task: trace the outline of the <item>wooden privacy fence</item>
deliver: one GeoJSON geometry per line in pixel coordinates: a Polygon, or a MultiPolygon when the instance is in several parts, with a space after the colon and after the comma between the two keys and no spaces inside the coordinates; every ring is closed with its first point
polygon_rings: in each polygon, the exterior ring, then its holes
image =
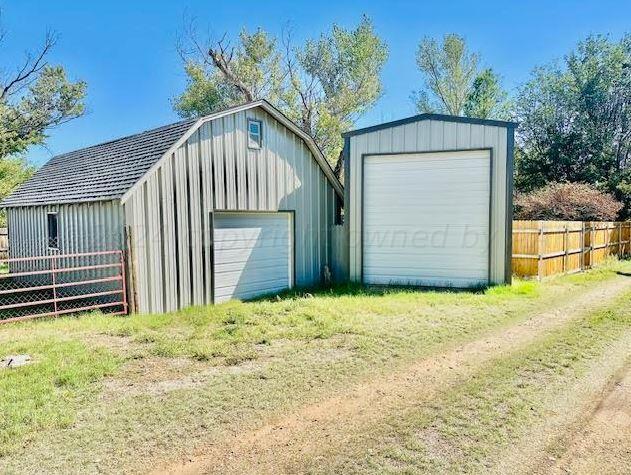
{"type": "Polygon", "coordinates": [[[592,222],[570,221],[513,221],[513,250],[512,259],[513,273],[517,276],[542,278],[556,274],[578,272],[597,265],[610,256],[624,257],[630,255],[631,222],[592,222]]]}

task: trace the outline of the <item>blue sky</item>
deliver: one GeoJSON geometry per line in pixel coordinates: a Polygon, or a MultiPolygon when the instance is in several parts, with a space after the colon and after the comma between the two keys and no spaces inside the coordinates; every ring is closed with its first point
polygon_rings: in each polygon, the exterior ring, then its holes
{"type": "Polygon", "coordinates": [[[493,67],[503,78],[505,87],[511,92],[528,77],[533,67],[560,58],[589,33],[605,33],[617,38],[631,29],[631,2],[625,1],[441,1],[335,2],[300,2],[296,0],[186,1],[126,1],[0,0],[2,23],[6,36],[0,67],[7,69],[19,63],[25,50],[39,45],[47,28],[56,31],[61,38],[51,57],[51,62],[63,64],[72,78],[85,80],[88,84],[88,115],[52,131],[46,148],[38,147],[29,151],[28,158],[40,165],[54,155],[178,120],[171,106],[171,99],[184,89],[185,79],[175,45],[186,16],[196,16],[198,25],[216,35],[237,33],[244,26],[252,30],[260,26],[278,35],[289,23],[296,41],[316,36],[335,22],[351,28],[364,12],[373,19],[377,31],[389,45],[390,56],[383,75],[385,92],[380,102],[356,124],[362,126],[412,115],[415,111],[409,97],[423,83],[413,61],[419,39],[426,35],[439,37],[451,31],[464,35],[472,49],[481,54],[484,64],[493,67]]]}

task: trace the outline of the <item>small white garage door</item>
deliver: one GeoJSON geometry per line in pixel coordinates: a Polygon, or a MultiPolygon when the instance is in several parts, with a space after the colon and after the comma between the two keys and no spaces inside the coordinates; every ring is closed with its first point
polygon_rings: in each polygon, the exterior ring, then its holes
{"type": "Polygon", "coordinates": [[[421,153],[413,154],[366,156],[364,163],[363,216],[363,281],[370,284],[387,284],[468,287],[488,284],[489,275],[490,151],[478,151],[421,153]]]}
{"type": "Polygon", "coordinates": [[[280,291],[291,287],[293,279],[293,251],[291,213],[214,213],[214,295],[216,304],[233,299],[247,299],[280,291]]]}

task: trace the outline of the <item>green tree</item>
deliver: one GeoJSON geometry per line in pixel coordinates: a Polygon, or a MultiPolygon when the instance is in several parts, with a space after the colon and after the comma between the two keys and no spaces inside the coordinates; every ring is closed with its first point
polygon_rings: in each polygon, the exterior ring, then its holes
{"type": "Polygon", "coordinates": [[[507,93],[501,86],[499,78],[490,67],[480,72],[473,82],[468,96],[463,108],[464,115],[468,117],[483,118],[510,119],[510,104],[507,93]]]}
{"type": "Polygon", "coordinates": [[[192,117],[206,115],[221,109],[263,97],[276,103],[282,90],[283,74],[281,68],[281,58],[276,40],[272,38],[263,30],[259,29],[254,33],[248,33],[245,29],[240,32],[238,46],[232,47],[226,37],[207,47],[200,43],[193,32],[189,33],[191,47],[187,50],[180,48],[187,77],[187,86],[184,92],[173,101],[174,108],[183,117],[192,117]]]}
{"type": "Polygon", "coordinates": [[[479,70],[480,59],[478,55],[469,51],[464,38],[454,34],[446,34],[440,44],[434,39],[427,37],[420,42],[416,56],[416,63],[424,78],[425,88],[414,92],[412,96],[418,111],[422,113],[441,113],[481,118],[509,118],[509,105],[506,92],[502,89],[499,77],[489,68],[479,70]]]}
{"type": "Polygon", "coordinates": [[[553,182],[573,182],[593,184],[601,190],[611,193],[625,205],[622,215],[629,216],[631,204],[631,36],[627,36],[616,42],[602,36],[590,36],[565,57],[562,64],[537,68],[528,82],[519,91],[516,110],[520,124],[518,137],[521,150],[516,159],[516,185],[519,190],[529,191],[553,182]]]}
{"type": "MultiPolygon", "coordinates": [[[[55,42],[55,36],[47,35],[44,44],[36,54],[28,54],[22,65],[16,69],[15,73],[0,82],[0,158],[26,151],[30,146],[43,144],[47,138],[46,132],[52,128],[81,116],[84,112],[85,83],[81,81],[73,82],[68,81],[63,67],[48,65],[47,57],[55,42]]],[[[0,37],[0,48],[2,43],[0,37]]]]}
{"type": "MultiPolygon", "coordinates": [[[[47,133],[50,129],[81,116],[84,112],[84,101],[86,85],[83,81],[73,82],[68,80],[63,67],[48,64],[47,58],[56,41],[54,35],[48,34],[41,48],[34,54],[29,53],[13,74],[5,75],[0,82],[0,200],[10,193],[15,187],[32,175],[34,169],[21,156],[31,146],[44,144],[47,138],[47,133]]],[[[0,50],[5,36],[0,34],[0,50]]],[[[5,219],[0,216],[0,223],[5,219]]]]}
{"type": "Polygon", "coordinates": [[[331,31],[296,47],[288,35],[280,42],[259,28],[253,35],[243,30],[235,47],[224,36],[221,40],[208,43],[200,43],[193,32],[188,34],[190,47],[182,50],[188,81],[185,91],[174,100],[174,108],[182,117],[201,116],[229,106],[263,98],[271,102],[313,137],[331,163],[337,161],[342,145],[340,134],[352,127],[353,123],[378,100],[382,92],[381,71],[388,55],[386,46],[376,33],[370,20],[365,15],[355,29],[346,29],[334,24],[331,31]]]}
{"type": "MultiPolygon", "coordinates": [[[[26,160],[21,157],[6,157],[1,159],[0,160],[0,201],[10,194],[15,188],[32,176],[35,170],[33,166],[27,163],[26,160]]],[[[0,227],[6,227],[6,217],[4,212],[0,212],[0,227]]]]}

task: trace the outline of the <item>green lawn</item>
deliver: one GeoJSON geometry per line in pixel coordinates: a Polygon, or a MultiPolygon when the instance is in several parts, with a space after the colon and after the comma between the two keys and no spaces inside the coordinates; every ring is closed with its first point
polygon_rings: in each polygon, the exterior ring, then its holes
{"type": "MultiPolygon", "coordinates": [[[[287,294],[279,300],[224,304],[163,315],[116,317],[95,314],[74,318],[18,323],[0,327],[0,356],[25,353],[32,355],[33,364],[14,370],[0,370],[0,472],[58,471],[58,472],[142,470],[148,460],[176,458],[186,454],[201,440],[212,441],[239,430],[256,427],[260,420],[289,412],[327,396],[341,393],[350,384],[386,374],[417,359],[474,340],[492,330],[510,326],[534,314],[572,300],[594,286],[617,277],[617,272],[631,272],[630,262],[614,262],[584,274],[557,278],[541,283],[519,280],[511,287],[497,287],[478,292],[451,292],[399,290],[373,291],[354,286],[313,292],[313,296],[287,294]]],[[[578,367],[582,359],[574,354],[595,351],[629,325],[628,315],[598,316],[539,342],[539,346],[496,363],[485,370],[484,376],[463,386],[484,412],[501,398],[511,404],[511,424],[518,424],[531,413],[525,409],[543,381],[529,382],[527,375],[551,365],[550,379],[564,373],[565,363],[578,367]],[[506,381],[488,395],[485,389],[489,380],[506,381]],[[518,370],[534,358],[537,364],[523,375],[518,370]],[[524,384],[524,396],[515,390],[524,384]]],[[[380,469],[395,459],[409,456],[410,434],[438,419],[440,436],[448,439],[456,428],[469,439],[480,438],[486,443],[477,447],[476,459],[483,458],[498,436],[467,427],[458,392],[446,391],[436,412],[410,412],[393,436],[382,428],[374,431],[376,462],[380,469]],[[379,441],[395,439],[386,452],[379,441]]],[[[440,468],[430,456],[414,452],[412,467],[440,468]]],[[[331,467],[356,467],[343,457],[330,457],[331,467]]]]}

